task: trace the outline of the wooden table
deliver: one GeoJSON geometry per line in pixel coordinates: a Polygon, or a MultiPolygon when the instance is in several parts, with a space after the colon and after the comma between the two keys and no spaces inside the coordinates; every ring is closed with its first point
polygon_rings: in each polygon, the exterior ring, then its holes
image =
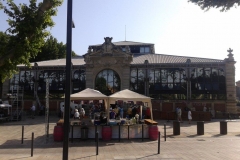
{"type": "Polygon", "coordinates": [[[144,119],[144,123],[149,125],[149,124],[153,125],[157,125],[159,123],[150,119],[144,119]]]}

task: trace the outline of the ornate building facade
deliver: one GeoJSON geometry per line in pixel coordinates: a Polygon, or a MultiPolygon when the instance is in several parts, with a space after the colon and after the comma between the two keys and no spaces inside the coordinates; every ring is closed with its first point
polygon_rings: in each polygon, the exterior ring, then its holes
{"type": "MultiPolygon", "coordinates": [[[[78,92],[86,88],[93,88],[98,90],[107,95],[111,95],[113,93],[124,89],[128,89],[153,98],[153,110],[161,112],[174,111],[176,106],[183,106],[190,105],[200,109],[204,105],[217,111],[233,113],[237,113],[236,102],[235,71],[235,63],[231,49],[228,50],[228,57],[223,60],[193,57],[177,56],[172,55],[156,54],[154,48],[154,44],[126,41],[116,42],[112,42],[112,38],[106,36],[104,43],[100,45],[90,45],[86,54],[72,59],[72,93],[78,92]]],[[[12,92],[20,86],[24,89],[24,94],[41,94],[46,92],[46,79],[50,80],[49,91],[52,94],[64,94],[65,87],[65,69],[66,59],[59,59],[57,60],[52,60],[32,63],[32,68],[30,69],[22,65],[18,65],[20,72],[10,80],[5,82],[3,88],[2,95],[6,97],[6,93],[12,92]]]]}

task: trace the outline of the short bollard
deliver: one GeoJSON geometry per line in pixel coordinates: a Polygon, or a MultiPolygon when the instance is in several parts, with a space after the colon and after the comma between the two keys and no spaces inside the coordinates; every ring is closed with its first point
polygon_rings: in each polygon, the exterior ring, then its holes
{"type": "Polygon", "coordinates": [[[23,144],[24,134],[24,126],[22,126],[22,137],[21,144],[23,144]]]}
{"type": "Polygon", "coordinates": [[[199,121],[201,122],[197,122],[197,134],[200,135],[204,135],[204,121],[199,121]]]}
{"type": "Polygon", "coordinates": [[[160,154],[160,132],[158,132],[158,154],[160,154]]]}
{"type": "Polygon", "coordinates": [[[173,121],[173,135],[180,135],[180,122],[178,121],[173,121]]]}
{"type": "Polygon", "coordinates": [[[121,134],[120,123],[119,125],[119,135],[118,140],[120,143],[121,134]]]}
{"type": "Polygon", "coordinates": [[[166,124],[164,122],[164,136],[166,142],[166,124]]]}
{"type": "Polygon", "coordinates": [[[99,143],[98,130],[96,133],[96,155],[98,155],[98,151],[99,143]]]}
{"type": "Polygon", "coordinates": [[[129,124],[128,126],[128,141],[129,139],[129,124]]]}
{"type": "Polygon", "coordinates": [[[225,121],[220,121],[220,134],[226,135],[227,133],[227,122],[225,121]]]}
{"type": "MultiPolygon", "coordinates": [[[[97,125],[95,125],[95,133],[98,133],[97,132],[97,125]]],[[[95,143],[96,141],[96,134],[95,135],[95,143]]]]}
{"type": "Polygon", "coordinates": [[[71,125],[71,143],[73,143],[73,125],[71,125]]]}
{"type": "Polygon", "coordinates": [[[33,146],[34,136],[34,132],[32,132],[32,136],[31,147],[31,157],[33,157],[33,146]]]}

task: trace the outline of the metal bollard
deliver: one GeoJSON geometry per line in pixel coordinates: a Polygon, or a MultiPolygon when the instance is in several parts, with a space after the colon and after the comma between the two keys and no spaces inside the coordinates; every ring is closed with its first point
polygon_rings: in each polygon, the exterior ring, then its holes
{"type": "Polygon", "coordinates": [[[33,157],[33,146],[34,136],[34,132],[32,132],[32,136],[31,147],[31,157],[33,157]]]}
{"type": "MultiPolygon", "coordinates": [[[[97,132],[97,125],[95,125],[95,133],[98,133],[97,132]]],[[[95,143],[96,141],[96,134],[95,135],[95,143]]]]}
{"type": "Polygon", "coordinates": [[[178,121],[173,121],[173,135],[180,135],[180,122],[178,121]]]}
{"type": "Polygon", "coordinates": [[[96,155],[98,155],[98,151],[99,143],[98,130],[96,133],[96,155]]]}
{"type": "Polygon", "coordinates": [[[227,122],[225,121],[220,121],[220,134],[226,135],[227,133],[227,122]]]}
{"type": "Polygon", "coordinates": [[[73,143],[73,125],[70,127],[72,127],[71,136],[71,143],[73,143]]]}
{"type": "Polygon", "coordinates": [[[158,154],[160,154],[160,132],[158,132],[158,154]]]}
{"type": "Polygon", "coordinates": [[[24,134],[24,126],[22,126],[22,137],[21,144],[23,144],[24,134]]]}
{"type": "Polygon", "coordinates": [[[169,112],[167,112],[167,122],[171,122],[169,120],[169,112]]]}
{"type": "Polygon", "coordinates": [[[129,139],[129,124],[128,126],[128,141],[129,139]]]}
{"type": "Polygon", "coordinates": [[[121,133],[120,132],[121,132],[120,129],[120,123],[119,125],[119,136],[118,141],[120,142],[121,133]]]}
{"type": "Polygon", "coordinates": [[[164,122],[164,136],[166,142],[166,124],[164,122]]]}
{"type": "Polygon", "coordinates": [[[204,121],[199,121],[201,122],[197,122],[197,134],[200,135],[204,135],[204,121]]]}

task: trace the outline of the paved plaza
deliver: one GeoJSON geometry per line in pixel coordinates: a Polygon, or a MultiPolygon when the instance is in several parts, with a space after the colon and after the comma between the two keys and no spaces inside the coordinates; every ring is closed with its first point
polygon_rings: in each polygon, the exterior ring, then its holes
{"type": "MultiPolygon", "coordinates": [[[[142,140],[140,139],[121,140],[119,143],[118,140],[105,141],[99,140],[99,152],[96,156],[96,145],[94,139],[89,139],[84,141],[79,139],[74,139],[74,142],[69,141],[69,160],[110,160],[114,159],[118,160],[135,159],[148,159],[150,160],[155,159],[178,160],[183,159],[206,160],[216,160],[223,159],[240,160],[240,120],[234,120],[228,121],[228,135],[220,135],[220,120],[214,120],[210,122],[205,122],[204,127],[204,135],[197,135],[197,123],[188,124],[188,122],[181,123],[181,133],[178,137],[173,135],[172,121],[169,122],[165,121],[158,121],[158,127],[161,132],[160,149],[160,154],[158,154],[158,141],[151,141],[147,139],[142,140]],[[164,123],[166,123],[167,140],[164,142],[164,123]]],[[[24,121],[4,122],[0,122],[0,160],[62,160],[63,142],[53,142],[53,130],[56,123],[59,118],[55,116],[50,116],[50,126],[48,143],[46,142],[45,129],[45,120],[44,116],[36,116],[35,119],[26,118],[24,121]],[[32,132],[34,132],[34,144],[33,157],[31,157],[31,142],[32,132]],[[22,127],[24,125],[24,141],[21,145],[22,127]]]]}

